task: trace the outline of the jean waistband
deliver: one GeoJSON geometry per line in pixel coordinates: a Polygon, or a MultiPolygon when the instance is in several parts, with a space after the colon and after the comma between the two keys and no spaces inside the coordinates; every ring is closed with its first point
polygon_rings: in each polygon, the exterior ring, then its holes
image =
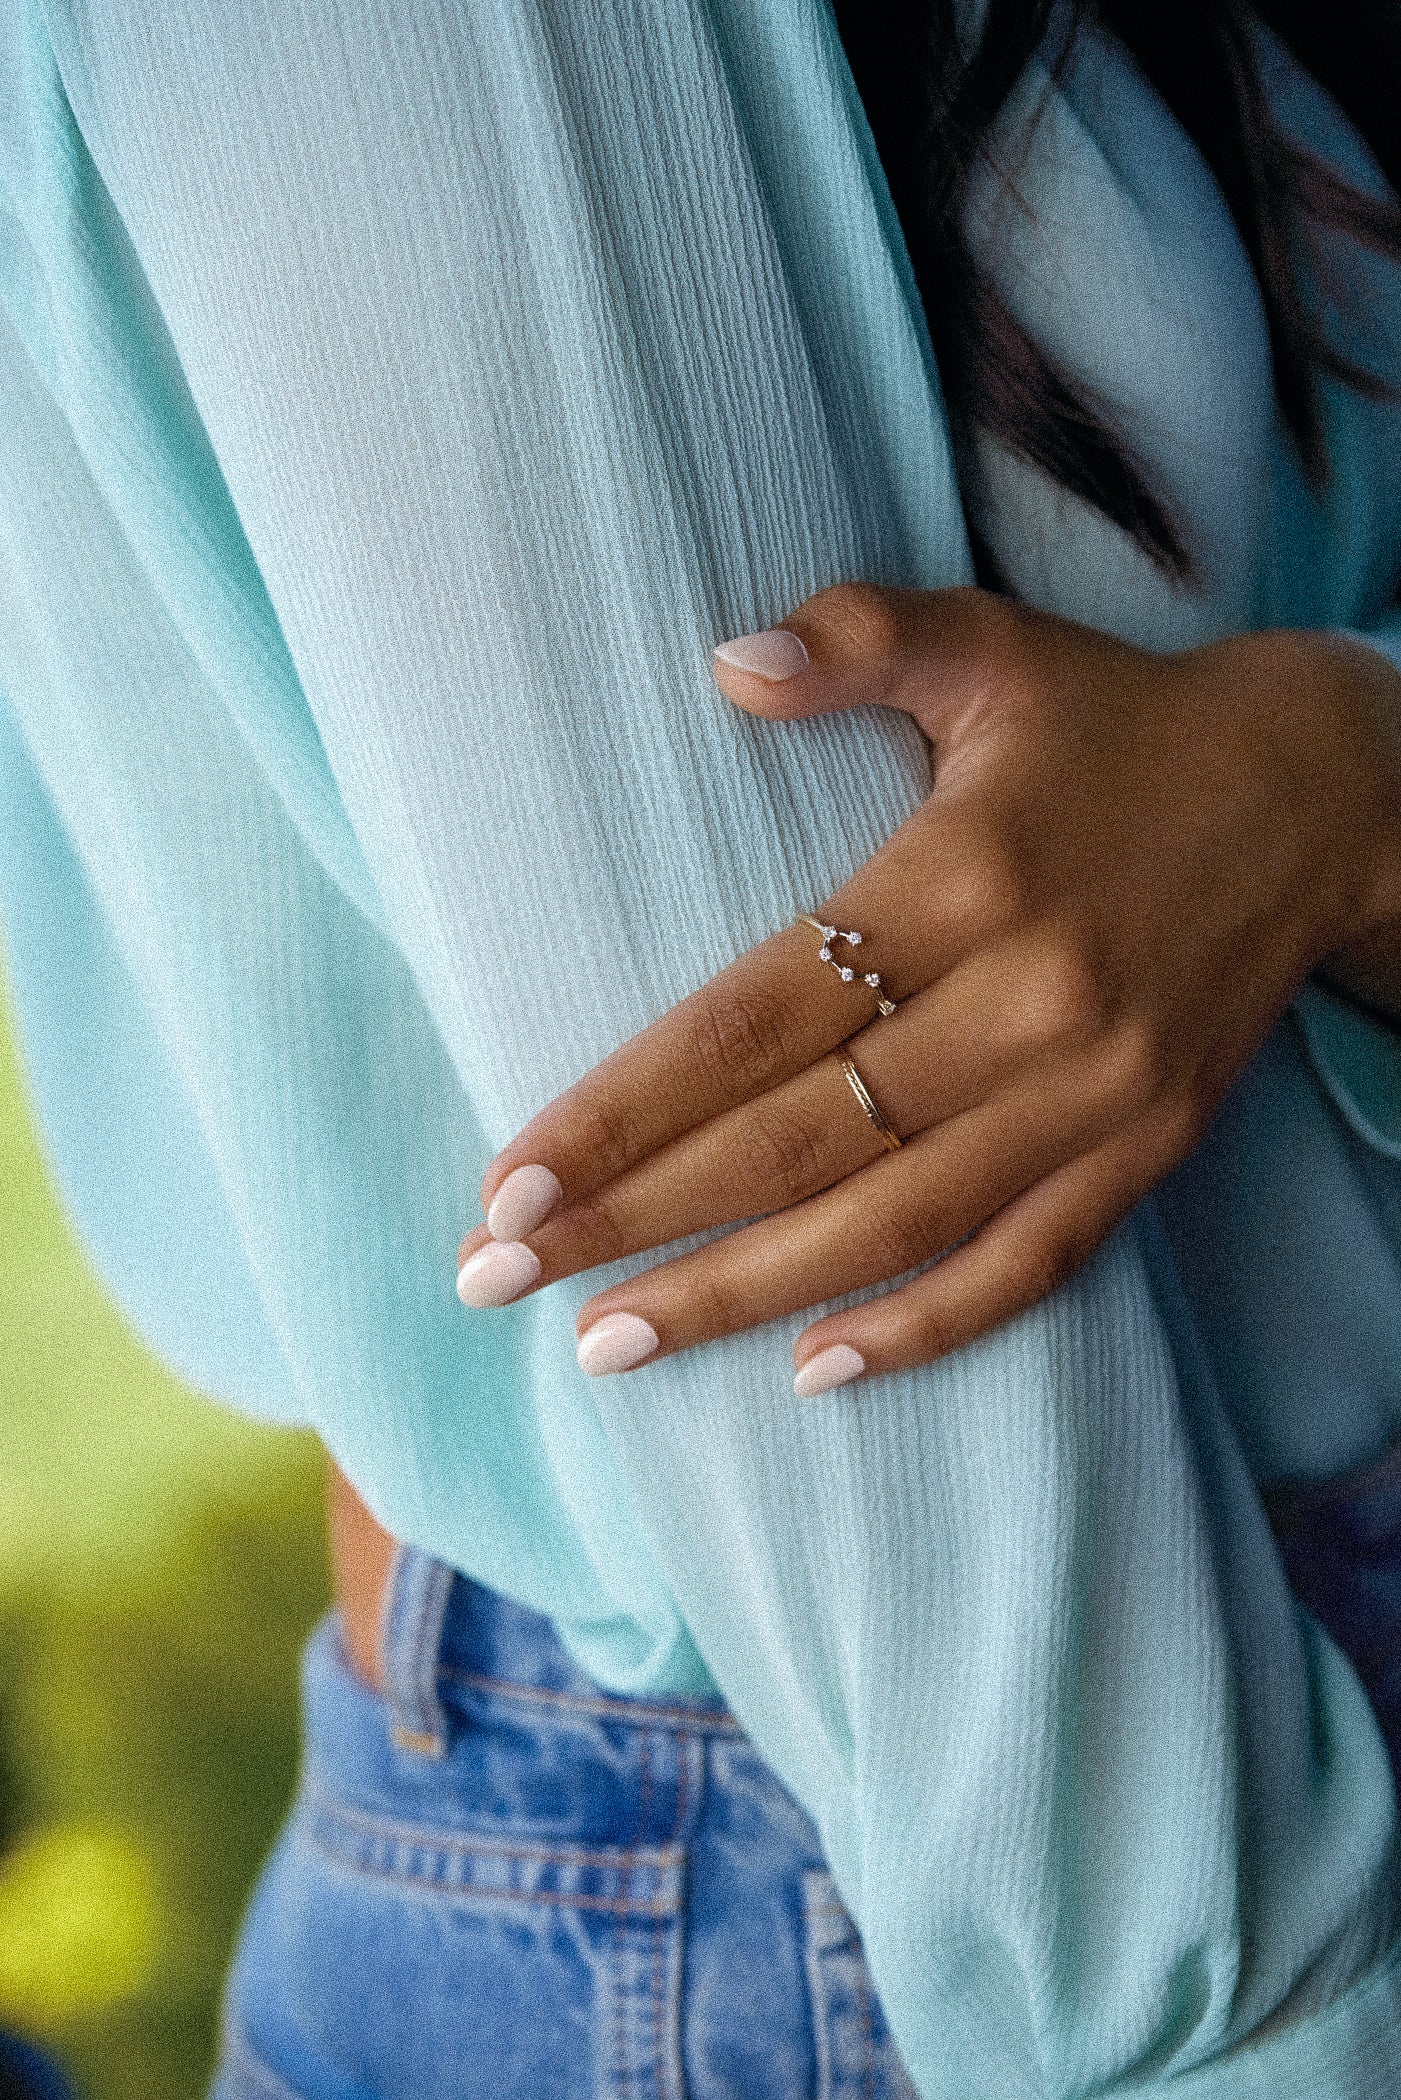
{"type": "Polygon", "coordinates": [[[428,1755],[442,1754],[448,1739],[448,1710],[455,1697],[478,1691],[510,1695],[542,1707],[586,1712],[596,1717],[702,1733],[740,1733],[739,1725],[721,1700],[677,1697],[651,1698],[607,1691],[576,1665],[548,1617],[462,1575],[418,1548],[398,1547],[383,1608],[382,1653],[385,1687],[396,1743],[428,1755]]]}

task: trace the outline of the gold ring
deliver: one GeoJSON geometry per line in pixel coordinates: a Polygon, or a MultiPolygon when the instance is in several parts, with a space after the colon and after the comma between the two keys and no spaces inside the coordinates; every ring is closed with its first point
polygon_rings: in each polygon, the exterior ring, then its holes
{"type": "Polygon", "coordinates": [[[857,930],[844,931],[826,923],[811,914],[801,913],[796,915],[793,923],[809,926],[822,935],[822,944],[818,952],[819,960],[833,968],[846,984],[863,983],[875,992],[878,1013],[887,1017],[896,1011],[896,1003],[884,993],[879,972],[858,972],[853,964],[841,962],[833,952],[833,944],[839,942],[852,949],[862,945],[863,935],[857,930]]]}
{"type": "Polygon", "coordinates": [[[888,1151],[899,1149],[903,1141],[885,1119],[851,1060],[842,1050],[833,1053],[847,1081],[865,1114],[876,1129],[888,1151]]]}

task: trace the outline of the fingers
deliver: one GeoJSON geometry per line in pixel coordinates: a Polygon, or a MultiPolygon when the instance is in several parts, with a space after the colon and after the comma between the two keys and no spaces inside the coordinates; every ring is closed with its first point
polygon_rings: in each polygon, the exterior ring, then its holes
{"type": "Polygon", "coordinates": [[[500,1244],[485,1226],[468,1235],[459,1252],[459,1295],[476,1307],[500,1305],[563,1278],[722,1225],[762,1216],[820,1191],[885,1154],[887,1146],[861,1108],[835,1057],[828,1058],[752,1103],[708,1121],[592,1195],[559,1210],[528,1236],[529,1244],[500,1244]]]}
{"type": "Polygon", "coordinates": [[[795,1344],[795,1392],[810,1398],[864,1376],[913,1369],[959,1349],[1036,1304],[1072,1277],[1180,1154],[1171,1128],[1149,1123],[1120,1133],[1030,1187],[932,1269],[885,1296],[811,1326],[795,1344]]]}
{"type": "Polygon", "coordinates": [[[786,927],[741,958],[603,1061],[532,1120],[491,1165],[482,1188],[492,1232],[508,1238],[528,1235],[550,1206],[551,1178],[561,1194],[554,1201],[578,1202],[695,1126],[755,1097],[815,1063],[876,1015],[879,992],[862,981],[868,968],[898,998],[924,980],[913,942],[867,937],[858,951],[862,971],[848,982],[818,957],[824,938],[810,926],[786,927]],[[508,1178],[529,1167],[525,1185],[512,1181],[503,1216],[495,1202],[508,1178]]]}
{"type": "Polygon", "coordinates": [[[905,1274],[938,1256],[1066,1160],[1095,1147],[1105,1136],[1114,1110],[1063,1070],[1052,1087],[1032,1086],[954,1118],[820,1195],[598,1295],[580,1314],[581,1362],[586,1361],[592,1328],[602,1321],[624,1313],[656,1337],[651,1352],[664,1354],[778,1318],[797,1309],[905,1274]]]}
{"type": "Polygon", "coordinates": [[[860,946],[831,941],[805,923],[788,926],[748,952],[611,1055],[541,1112],[491,1164],[481,1190],[492,1232],[502,1238],[528,1237],[554,1204],[579,1201],[705,1120],[761,1095],[816,1062],[874,1018],[880,995],[904,1001],[949,969],[973,942],[1003,923],[1016,903],[965,808],[924,805],[823,909],[824,923],[861,936],[860,946]],[[524,1166],[533,1169],[525,1183],[505,1181],[524,1166]]]}
{"type": "MultiPolygon", "coordinates": [[[[767,1215],[820,1192],[885,1155],[886,1146],[832,1055],[756,1100],[711,1120],[652,1156],[637,1169],[548,1221],[532,1239],[546,1282],[717,1226],[767,1215]]],[[[918,1128],[919,1114],[910,1106],[917,1087],[908,1084],[885,1095],[896,1129],[918,1128]]]]}
{"type": "MultiPolygon", "coordinates": [[[[489,1287],[492,1304],[583,1270],[720,1225],[763,1216],[808,1198],[883,1156],[886,1145],[834,1054],[750,1101],[687,1132],[614,1180],[525,1231],[507,1234],[494,1204],[491,1233],[498,1239],[529,1239],[529,1249],[481,1261],[468,1279],[469,1303],[489,1287]]],[[[1080,1025],[1033,955],[1014,943],[973,957],[842,1046],[881,1114],[898,1135],[907,1139],[993,1095],[1076,1045],[1080,1025]]],[[[477,1231],[461,1247],[460,1268],[486,1247],[488,1232],[477,1231]]],[[[542,1168],[520,1170],[527,1201],[542,1168]]]]}
{"type": "MultiPolygon", "coordinates": [[[[753,1102],[710,1120],[594,1194],[561,1209],[529,1235],[529,1246],[498,1245],[485,1227],[467,1236],[459,1253],[459,1287],[470,1304],[502,1303],[570,1275],[722,1225],[765,1215],[821,1191],[886,1154],[887,1147],[832,1055],[753,1102]]],[[[904,1107],[917,1091],[906,1079],[904,1089],[888,1088],[885,1100],[901,1102],[896,1129],[918,1127],[917,1110],[905,1122],[904,1107]]]]}
{"type": "MultiPolygon", "coordinates": [[[[852,973],[844,985],[835,968],[817,964],[810,930],[785,928],[749,952],[606,1060],[547,1109],[494,1161],[482,1183],[492,1231],[503,1238],[527,1236],[555,1204],[586,1196],[696,1124],[759,1094],[819,1059],[870,1017],[876,1000],[864,978],[878,975],[880,992],[899,1001],[925,986],[1008,918],[1015,903],[1016,875],[974,805],[947,795],[931,800],[820,910],[824,923],[862,934],[861,950],[834,943],[834,961],[852,973]],[[533,1173],[506,1193],[499,1214],[491,1211],[508,1177],[524,1166],[533,1173]]],[[[976,589],[919,594],[848,585],[817,594],[781,628],[728,645],[716,668],[732,698],[758,712],[795,714],[876,701],[905,708],[934,736],[943,720],[986,685],[991,642],[1015,635],[1017,614],[976,589]]]]}

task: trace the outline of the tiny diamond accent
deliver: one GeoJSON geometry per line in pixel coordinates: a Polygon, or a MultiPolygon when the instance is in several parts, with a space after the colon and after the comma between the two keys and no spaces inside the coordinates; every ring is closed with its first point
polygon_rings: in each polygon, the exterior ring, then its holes
{"type": "Polygon", "coordinates": [[[836,944],[844,943],[853,948],[862,946],[864,937],[857,929],[842,930],[833,925],[824,924],[808,914],[799,914],[795,923],[807,924],[822,934],[822,944],[818,952],[819,960],[838,974],[845,985],[859,981],[877,993],[876,1006],[882,1017],[896,1012],[896,1003],[884,992],[882,978],[878,972],[861,973],[849,964],[844,964],[834,952],[836,944]]]}

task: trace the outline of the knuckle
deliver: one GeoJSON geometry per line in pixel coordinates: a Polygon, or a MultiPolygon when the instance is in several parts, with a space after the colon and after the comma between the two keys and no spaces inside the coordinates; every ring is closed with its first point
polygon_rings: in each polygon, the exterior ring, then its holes
{"type": "Polygon", "coordinates": [[[795,1202],[822,1184],[823,1147],[817,1130],[800,1115],[760,1105],[747,1116],[739,1136],[741,1183],[768,1207],[795,1202]]]}
{"type": "Polygon", "coordinates": [[[634,1163],[642,1147],[634,1124],[620,1104],[616,1105],[604,1096],[579,1106],[577,1136],[579,1147],[593,1169],[609,1177],[616,1176],[634,1163]]]}
{"type": "Polygon", "coordinates": [[[1001,741],[1024,734],[1033,738],[1043,718],[1050,691],[1044,649],[1038,646],[1037,617],[1026,607],[989,591],[969,589],[960,611],[964,644],[973,670],[974,688],[987,719],[998,723],[1001,741]]]}
{"type": "Polygon", "coordinates": [[[1030,906],[1030,886],[1020,857],[1003,837],[991,830],[980,832],[965,843],[945,884],[944,906],[954,920],[968,935],[1011,928],[1024,918],[1030,906]]]}
{"type": "Polygon", "coordinates": [[[630,1250],[630,1237],[615,1210],[613,1192],[606,1189],[581,1200],[573,1208],[571,1232],[580,1246],[587,1248],[591,1262],[610,1262],[620,1258],[630,1250]]]}
{"type": "Polygon", "coordinates": [[[1132,1016],[1122,1020],[1106,1039],[1103,1052],[1105,1082],[1110,1096],[1137,1110],[1145,1108],[1165,1091],[1169,1078],[1169,1063],[1166,1046],[1159,1033],[1143,1016],[1132,1016]]]}
{"type": "Polygon", "coordinates": [[[872,1228],[871,1252],[881,1277],[892,1278],[920,1267],[944,1251],[949,1239],[939,1219],[927,1212],[895,1211],[875,1222],[872,1228]]]}
{"type": "Polygon", "coordinates": [[[1017,659],[1026,616],[1014,601],[995,591],[965,584],[947,592],[946,602],[963,622],[964,630],[976,652],[990,657],[1005,666],[1017,659]]]}
{"type": "Polygon", "coordinates": [[[697,1066],[706,1079],[726,1089],[763,1087],[780,1071],[789,1047],[789,1021],[783,1005],[757,988],[718,993],[703,1004],[692,1032],[691,1048],[697,1066]]]}
{"type": "Polygon", "coordinates": [[[988,922],[1000,927],[1016,924],[1028,914],[1031,905],[1032,887],[1027,869],[1021,857],[1008,842],[994,835],[984,840],[973,859],[972,872],[981,911],[988,922]]]}
{"type": "Polygon", "coordinates": [[[839,583],[820,592],[808,603],[807,615],[815,621],[832,653],[844,661],[863,663],[895,654],[901,641],[901,621],[896,597],[879,586],[861,583],[839,583]]]}
{"type": "Polygon", "coordinates": [[[931,1361],[946,1356],[963,1345],[967,1337],[967,1318],[960,1318],[950,1306],[926,1305],[921,1311],[917,1325],[905,1339],[917,1350],[921,1361],[931,1361]]]}
{"type": "Polygon", "coordinates": [[[1064,934],[1046,938],[1026,960],[1020,990],[1023,1012],[1031,1030],[1046,1042],[1082,1041],[1103,1031],[1108,1019],[1108,1003],[1101,976],[1088,952],[1074,938],[1064,934]]]}

